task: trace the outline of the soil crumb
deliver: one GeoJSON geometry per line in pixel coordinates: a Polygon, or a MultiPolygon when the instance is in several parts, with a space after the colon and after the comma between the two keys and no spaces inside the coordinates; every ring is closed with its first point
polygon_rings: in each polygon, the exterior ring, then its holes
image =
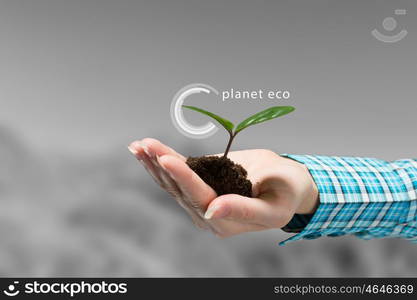
{"type": "Polygon", "coordinates": [[[247,171],[240,165],[235,163],[228,158],[212,156],[203,156],[201,157],[189,157],[186,162],[189,167],[203,180],[211,187],[215,190],[218,196],[225,194],[237,194],[248,197],[252,197],[252,183],[247,178],[247,171]]]}

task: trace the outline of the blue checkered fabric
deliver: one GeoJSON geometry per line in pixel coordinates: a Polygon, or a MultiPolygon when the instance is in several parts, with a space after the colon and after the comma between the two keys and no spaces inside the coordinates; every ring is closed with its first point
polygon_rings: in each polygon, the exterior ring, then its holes
{"type": "Polygon", "coordinates": [[[315,213],[311,215],[296,215],[285,228],[287,232],[300,232],[279,244],[284,246],[287,242],[303,239],[313,239],[323,236],[332,237],[351,234],[363,239],[368,239],[390,237],[401,237],[417,244],[417,159],[404,159],[391,162],[373,158],[320,156],[308,155],[283,155],[306,165],[310,172],[318,188],[320,203],[315,213]]]}

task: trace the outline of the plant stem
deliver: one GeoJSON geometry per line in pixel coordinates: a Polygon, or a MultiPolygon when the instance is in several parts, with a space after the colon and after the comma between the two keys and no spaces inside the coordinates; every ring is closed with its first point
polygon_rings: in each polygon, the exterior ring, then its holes
{"type": "Polygon", "coordinates": [[[230,135],[228,143],[226,149],[224,153],[223,158],[227,158],[227,156],[229,152],[230,148],[234,138],[237,135],[231,132],[229,132],[230,135]]]}

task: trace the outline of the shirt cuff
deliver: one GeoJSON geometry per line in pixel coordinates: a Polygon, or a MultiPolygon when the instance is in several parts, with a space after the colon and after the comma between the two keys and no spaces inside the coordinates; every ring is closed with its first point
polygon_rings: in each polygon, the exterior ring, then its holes
{"type": "Polygon", "coordinates": [[[298,233],[302,231],[308,224],[311,220],[314,214],[294,214],[293,218],[292,218],[288,224],[281,228],[283,231],[291,233],[298,233]]]}
{"type": "Polygon", "coordinates": [[[304,155],[293,155],[283,154],[282,156],[290,158],[306,165],[318,189],[320,203],[315,213],[306,217],[306,215],[295,215],[291,221],[283,229],[288,232],[300,232],[279,244],[284,245],[291,241],[303,239],[313,239],[323,236],[332,237],[351,234],[363,239],[379,238],[388,236],[393,237],[402,237],[417,242],[417,199],[416,195],[417,185],[416,177],[417,169],[412,166],[416,162],[412,160],[410,164],[393,164],[373,158],[335,157],[304,155]],[[404,166],[411,166],[412,170],[404,171],[404,166]]]}

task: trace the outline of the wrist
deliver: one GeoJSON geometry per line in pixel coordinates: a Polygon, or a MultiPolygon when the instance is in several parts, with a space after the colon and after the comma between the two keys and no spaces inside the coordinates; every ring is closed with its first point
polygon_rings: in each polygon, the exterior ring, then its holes
{"type": "Polygon", "coordinates": [[[296,160],[288,155],[284,154],[279,156],[286,162],[284,163],[290,165],[296,170],[294,179],[292,179],[294,183],[296,192],[293,200],[296,207],[294,213],[297,214],[313,214],[316,210],[319,204],[319,193],[318,188],[309,170],[305,164],[296,160]]]}
{"type": "Polygon", "coordinates": [[[319,194],[317,186],[312,177],[307,167],[303,164],[299,163],[302,167],[304,180],[302,181],[304,185],[302,199],[302,200],[296,211],[297,214],[313,214],[316,210],[318,206],[319,202],[319,194]]]}

